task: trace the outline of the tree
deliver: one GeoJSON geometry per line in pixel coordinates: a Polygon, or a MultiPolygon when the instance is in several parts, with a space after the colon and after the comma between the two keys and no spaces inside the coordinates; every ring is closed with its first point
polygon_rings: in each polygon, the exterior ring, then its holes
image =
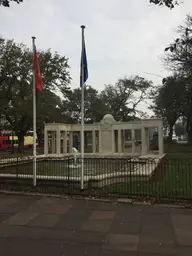
{"type": "Polygon", "coordinates": [[[165,48],[165,52],[166,54],[164,58],[163,59],[164,62],[167,66],[169,70],[178,72],[182,73],[189,79],[189,83],[191,82],[192,66],[192,32],[192,16],[188,15],[187,15],[186,19],[183,25],[180,25],[177,30],[178,36],[169,46],[165,48]]]}
{"type": "MultiPolygon", "coordinates": [[[[11,127],[19,138],[19,151],[23,152],[24,140],[24,136],[26,135],[27,131],[32,129],[32,66],[33,56],[31,51],[23,44],[17,44],[12,40],[1,39],[0,42],[0,105],[2,106],[3,112],[9,122],[11,127]]],[[[47,104],[47,109],[39,100],[37,108],[37,118],[38,118],[47,112],[51,116],[54,112],[49,112],[56,107],[57,101],[53,96],[53,92],[61,92],[63,93],[68,90],[68,85],[71,79],[68,70],[68,59],[62,57],[57,53],[53,53],[49,50],[45,51],[41,51],[39,58],[40,69],[42,74],[44,92],[40,92],[39,97],[43,97],[49,93],[52,97],[47,98],[46,101],[51,100],[51,104],[52,108],[48,108],[49,104],[47,104]]]]}
{"type": "Polygon", "coordinates": [[[169,131],[169,141],[172,142],[173,128],[178,118],[183,115],[185,110],[187,97],[186,92],[185,81],[186,80],[176,74],[172,75],[174,76],[167,77],[164,81],[163,85],[158,87],[157,88],[156,90],[152,92],[153,103],[150,108],[153,110],[156,116],[163,119],[165,127],[168,127],[169,131]]]}
{"type": "Polygon", "coordinates": [[[161,6],[165,6],[171,9],[173,9],[177,4],[178,6],[179,2],[178,0],[150,0],[150,3],[154,3],[153,4],[161,6]]]}
{"type": "Polygon", "coordinates": [[[6,7],[10,7],[10,2],[16,2],[18,4],[24,1],[22,0],[0,0],[0,6],[6,7]]]}
{"type": "MultiPolygon", "coordinates": [[[[177,4],[178,6],[179,2],[178,0],[149,0],[149,2],[154,4],[157,5],[161,6],[165,6],[171,9],[173,9],[177,4]]],[[[5,7],[10,7],[10,2],[13,1],[19,4],[20,3],[24,1],[22,0],[0,0],[0,5],[4,6],[5,7]]]]}
{"type": "Polygon", "coordinates": [[[189,15],[187,15],[184,25],[180,25],[178,28],[178,38],[172,43],[167,47],[165,49],[166,54],[163,60],[164,62],[167,66],[169,70],[173,70],[182,73],[182,74],[185,78],[186,82],[186,90],[188,95],[187,100],[188,105],[186,107],[185,111],[185,115],[187,118],[188,143],[192,143],[192,85],[191,87],[192,81],[192,17],[189,15]]]}
{"type": "Polygon", "coordinates": [[[117,121],[128,121],[133,118],[137,114],[143,114],[137,108],[140,103],[146,99],[148,93],[152,86],[152,82],[148,81],[141,77],[137,76],[133,76],[129,78],[119,79],[115,85],[106,85],[104,90],[101,92],[101,96],[102,102],[104,102],[106,106],[105,109],[106,109],[108,113],[112,114],[117,121]]]}
{"type": "MultiPolygon", "coordinates": [[[[38,112],[37,113],[37,134],[38,142],[39,146],[43,146],[44,132],[44,123],[50,123],[54,122],[57,123],[63,122],[63,118],[61,110],[62,104],[61,98],[51,91],[47,89],[45,89],[38,95],[37,108],[38,112]]],[[[32,117],[31,115],[31,119],[32,121],[32,117]]]]}
{"type": "Polygon", "coordinates": [[[185,127],[184,126],[181,122],[179,122],[175,124],[175,132],[176,136],[180,137],[184,135],[185,135],[186,131],[185,127]]]}
{"type": "MultiPolygon", "coordinates": [[[[102,119],[103,115],[106,113],[105,109],[105,105],[103,101],[101,100],[100,95],[97,90],[96,90],[90,86],[85,86],[84,89],[84,94],[85,102],[84,106],[85,110],[85,123],[89,123],[98,122],[102,119]]],[[[63,115],[66,122],[73,123],[79,123],[81,120],[81,90],[82,89],[78,88],[73,90],[68,91],[64,100],[63,101],[63,115]]]]}

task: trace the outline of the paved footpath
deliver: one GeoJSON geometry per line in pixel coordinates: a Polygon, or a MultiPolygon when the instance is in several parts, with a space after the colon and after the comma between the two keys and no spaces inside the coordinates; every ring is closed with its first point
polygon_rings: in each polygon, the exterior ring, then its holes
{"type": "Polygon", "coordinates": [[[188,256],[192,256],[192,210],[174,208],[156,205],[152,206],[147,206],[111,203],[88,200],[81,200],[58,198],[7,195],[0,195],[0,255],[3,256],[45,256],[81,256],[85,255],[96,256],[153,256],[167,255],[188,256]]]}

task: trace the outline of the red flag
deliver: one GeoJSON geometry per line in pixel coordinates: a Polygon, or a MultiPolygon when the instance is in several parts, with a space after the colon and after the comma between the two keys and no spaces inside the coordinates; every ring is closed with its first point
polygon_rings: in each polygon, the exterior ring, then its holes
{"type": "Polygon", "coordinates": [[[35,46],[34,54],[33,67],[35,76],[36,90],[42,91],[43,87],[42,82],[40,70],[39,66],[37,52],[36,53],[36,48],[35,46]]]}

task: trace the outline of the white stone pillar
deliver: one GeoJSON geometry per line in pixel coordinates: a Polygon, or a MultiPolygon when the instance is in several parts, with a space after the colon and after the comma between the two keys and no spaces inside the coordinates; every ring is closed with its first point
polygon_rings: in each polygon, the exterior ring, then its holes
{"type": "Polygon", "coordinates": [[[132,128],[131,133],[132,147],[132,154],[135,155],[135,148],[136,150],[135,145],[135,129],[132,128]]]}
{"type": "Polygon", "coordinates": [[[64,154],[68,153],[67,152],[67,131],[65,129],[65,133],[63,134],[65,134],[64,139],[64,154]]]}
{"type": "Polygon", "coordinates": [[[55,154],[56,152],[56,134],[55,136],[56,131],[52,131],[51,134],[51,141],[52,143],[51,154],[55,154]]]}
{"type": "Polygon", "coordinates": [[[92,152],[95,153],[96,151],[96,142],[95,129],[92,131],[92,152]]]}
{"type": "Polygon", "coordinates": [[[147,153],[146,137],[146,131],[145,127],[142,127],[141,132],[142,147],[142,155],[146,155],[147,153]]]}
{"type": "Polygon", "coordinates": [[[112,147],[112,154],[116,153],[115,152],[115,133],[114,135],[115,132],[112,128],[111,133],[112,147]]]}
{"type": "Polygon", "coordinates": [[[158,127],[158,139],[159,153],[161,156],[164,152],[164,148],[163,133],[163,126],[162,125],[158,127]]]}
{"type": "Polygon", "coordinates": [[[73,143],[73,132],[70,131],[69,134],[69,153],[72,153],[73,143]]]}
{"type": "Polygon", "coordinates": [[[122,153],[122,138],[121,129],[118,129],[118,153],[122,153]]]}
{"type": "Polygon", "coordinates": [[[122,133],[122,153],[126,152],[125,151],[125,131],[123,128],[122,133]]]}
{"type": "Polygon", "coordinates": [[[149,128],[145,128],[145,134],[146,148],[148,154],[149,151],[149,128]]]}
{"type": "Polygon", "coordinates": [[[99,153],[103,152],[102,151],[102,132],[100,128],[98,135],[99,136],[98,140],[99,138],[99,153]]]}
{"type": "Polygon", "coordinates": [[[60,155],[60,140],[61,142],[60,133],[60,129],[58,126],[56,133],[56,154],[59,155],[60,155]]]}
{"type": "Polygon", "coordinates": [[[48,132],[46,128],[44,130],[44,154],[47,155],[48,153],[48,132]]]}

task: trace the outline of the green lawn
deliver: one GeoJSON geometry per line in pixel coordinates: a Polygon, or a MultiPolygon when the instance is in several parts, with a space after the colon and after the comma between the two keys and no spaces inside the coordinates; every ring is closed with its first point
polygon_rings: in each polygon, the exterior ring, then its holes
{"type": "Polygon", "coordinates": [[[148,196],[174,198],[181,198],[192,199],[192,160],[190,154],[181,153],[179,154],[171,153],[166,156],[165,160],[159,167],[150,180],[146,181],[135,181],[127,183],[113,185],[104,189],[105,193],[123,194],[139,196],[148,196]]]}
{"type": "MultiPolygon", "coordinates": [[[[130,196],[132,195],[144,197],[144,196],[177,198],[177,199],[188,198],[192,199],[192,147],[185,145],[174,145],[166,149],[167,153],[165,159],[150,179],[146,181],[135,181],[133,180],[129,182],[113,184],[98,191],[99,193],[108,194],[115,194],[119,196],[123,195],[130,196]]],[[[37,163],[37,175],[54,176],[80,177],[80,169],[75,169],[69,168],[69,164],[67,160],[57,161],[53,159],[50,161],[41,161],[37,163]]],[[[91,158],[85,165],[85,175],[102,175],[106,173],[121,171],[128,171],[133,168],[124,169],[125,165],[127,165],[126,161],[121,159],[117,160],[105,159],[97,159],[91,158]]],[[[32,162],[11,166],[7,165],[0,168],[0,173],[21,174],[33,174],[33,166],[32,162]]]]}
{"type": "MultiPolygon", "coordinates": [[[[37,161],[37,175],[52,176],[57,176],[80,177],[81,168],[80,163],[78,168],[73,168],[74,164],[73,159],[69,160],[66,159],[60,160],[51,159],[53,160],[43,160],[37,161]]],[[[109,173],[112,173],[120,171],[128,172],[129,168],[124,168],[129,165],[127,163],[128,159],[111,159],[92,158],[88,159],[85,159],[84,166],[84,175],[101,175],[109,173]]],[[[18,164],[16,160],[13,161],[5,161],[2,165],[0,169],[0,173],[9,174],[14,174],[33,175],[33,165],[32,160],[29,160],[28,163],[23,163],[19,162],[18,164]]],[[[133,167],[130,165],[130,169],[133,167]]]]}

